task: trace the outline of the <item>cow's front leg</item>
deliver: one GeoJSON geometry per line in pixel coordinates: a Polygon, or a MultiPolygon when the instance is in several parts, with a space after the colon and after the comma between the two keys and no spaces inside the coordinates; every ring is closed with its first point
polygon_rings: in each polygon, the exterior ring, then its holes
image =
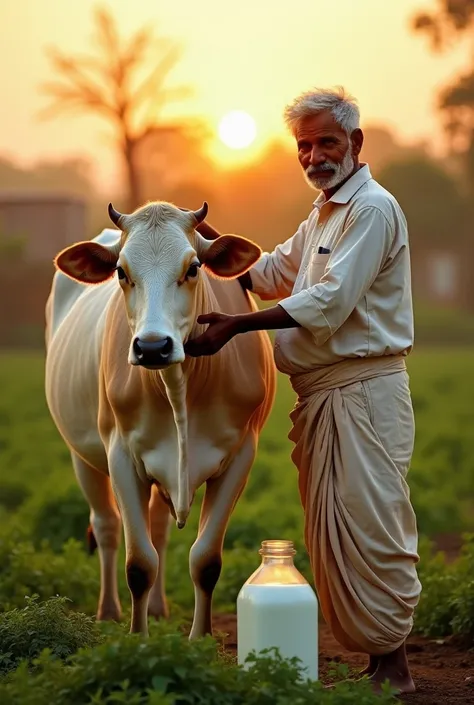
{"type": "Polygon", "coordinates": [[[159,559],[158,574],[150,593],[149,597],[148,614],[158,619],[168,617],[169,613],[166,596],[165,583],[165,560],[171,516],[168,506],[154,485],[149,509],[151,537],[159,559]]]}
{"type": "Polygon", "coordinates": [[[236,456],[225,472],[217,479],[208,481],[201,511],[198,536],[190,551],[190,570],[195,592],[195,608],[193,622],[189,638],[194,639],[212,633],[212,599],[214,590],[220,575],[222,564],[222,552],[225,533],[233,509],[244,488],[256,454],[257,440],[250,432],[236,456]]]}
{"type": "Polygon", "coordinates": [[[121,610],[117,586],[117,554],[121,536],[121,522],[119,513],[113,496],[109,477],[87,464],[75,453],[71,453],[72,461],[77,479],[83,493],[90,506],[90,520],[93,536],[96,540],[99,552],[101,585],[97,616],[97,620],[120,620],[121,610]]]}
{"type": "Polygon", "coordinates": [[[150,497],[151,486],[141,481],[136,472],[133,462],[122,446],[119,440],[112,445],[109,461],[110,472],[112,487],[121,513],[124,529],[126,552],[126,577],[132,600],[132,613],[130,633],[138,632],[148,636],[147,612],[150,591],[156,579],[158,570],[158,557],[155,549],[150,539],[149,528],[149,514],[148,505],[150,497]]]}

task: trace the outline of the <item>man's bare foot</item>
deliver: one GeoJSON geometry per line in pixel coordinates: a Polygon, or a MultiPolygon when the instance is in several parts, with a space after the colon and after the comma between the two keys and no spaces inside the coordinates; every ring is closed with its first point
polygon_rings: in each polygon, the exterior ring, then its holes
{"type": "Polygon", "coordinates": [[[377,692],[382,693],[382,686],[387,679],[390,684],[391,688],[395,689],[397,695],[402,694],[408,694],[416,692],[416,688],[413,680],[410,674],[396,673],[392,671],[383,672],[383,669],[380,669],[370,678],[373,684],[373,689],[377,692]]]}
{"type": "Polygon", "coordinates": [[[416,689],[409,668],[405,645],[405,643],[390,654],[383,655],[378,658],[379,663],[375,672],[370,677],[375,690],[380,692],[383,683],[388,680],[392,688],[396,689],[399,694],[415,693],[416,689]]]}
{"type": "Polygon", "coordinates": [[[369,656],[369,662],[366,668],[359,672],[357,676],[362,677],[366,675],[371,676],[375,674],[379,665],[379,657],[375,656],[369,656]]]}

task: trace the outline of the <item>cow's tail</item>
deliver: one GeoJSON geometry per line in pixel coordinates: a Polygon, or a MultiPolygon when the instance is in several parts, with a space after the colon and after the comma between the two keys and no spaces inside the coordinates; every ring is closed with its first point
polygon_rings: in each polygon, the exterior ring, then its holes
{"type": "Polygon", "coordinates": [[[95,551],[97,548],[97,542],[91,525],[90,523],[87,529],[87,541],[88,551],[89,555],[93,555],[95,551]]]}

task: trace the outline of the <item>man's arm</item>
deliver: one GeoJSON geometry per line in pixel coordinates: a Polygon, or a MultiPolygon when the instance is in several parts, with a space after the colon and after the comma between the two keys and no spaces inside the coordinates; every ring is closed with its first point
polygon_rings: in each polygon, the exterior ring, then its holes
{"type": "Polygon", "coordinates": [[[370,287],[385,263],[393,244],[394,229],[380,210],[375,207],[367,207],[352,217],[329,259],[321,281],[313,286],[283,300],[275,307],[262,311],[230,316],[223,314],[213,313],[198,317],[198,323],[209,323],[209,328],[199,337],[187,343],[185,349],[192,356],[214,354],[236,335],[251,331],[303,327],[313,334],[318,344],[323,344],[344,322],[370,287]]]}
{"type": "Polygon", "coordinates": [[[295,319],[293,319],[279,304],[269,309],[243,314],[238,314],[233,317],[236,319],[235,325],[236,329],[236,333],[242,333],[260,330],[275,330],[302,327],[295,319]]]}
{"type": "Polygon", "coordinates": [[[210,313],[199,316],[197,322],[201,324],[209,324],[207,330],[201,335],[186,342],[184,347],[186,354],[195,357],[215,354],[237,334],[258,330],[271,330],[296,327],[301,326],[283,308],[278,305],[267,310],[245,314],[230,315],[218,313],[210,313]]]}

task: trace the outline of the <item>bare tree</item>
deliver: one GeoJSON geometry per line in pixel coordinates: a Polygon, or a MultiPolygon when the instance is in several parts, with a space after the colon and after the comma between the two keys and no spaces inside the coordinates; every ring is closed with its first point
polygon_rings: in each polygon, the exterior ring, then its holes
{"type": "Polygon", "coordinates": [[[165,121],[162,117],[163,108],[171,102],[188,97],[191,92],[188,87],[168,88],[166,84],[170,73],[180,58],[181,52],[176,43],[165,37],[155,38],[152,28],[146,27],[139,30],[127,41],[120,37],[113,16],[106,10],[98,8],[95,12],[96,35],[94,41],[95,54],[83,56],[69,56],[56,49],[49,50],[49,58],[59,80],[42,84],[43,91],[54,99],[43,113],[44,117],[55,117],[67,110],[98,114],[113,127],[115,140],[122,155],[127,179],[129,208],[134,209],[141,201],[139,172],[135,155],[140,142],[151,132],[163,131],[163,135],[187,129],[192,123],[165,121]]]}

